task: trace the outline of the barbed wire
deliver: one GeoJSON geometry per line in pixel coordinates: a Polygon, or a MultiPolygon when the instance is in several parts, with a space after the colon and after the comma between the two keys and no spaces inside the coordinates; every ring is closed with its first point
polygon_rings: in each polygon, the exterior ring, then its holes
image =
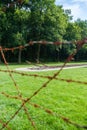
{"type": "MultiPolygon", "coordinates": [[[[11,74],[12,73],[18,74],[24,76],[29,76],[33,77],[40,78],[52,79],[52,76],[45,76],[37,74],[32,74],[21,72],[16,71],[12,70],[10,70],[11,74]]],[[[65,81],[70,83],[74,82],[72,83],[77,83],[86,85],[87,83],[86,81],[81,81],[69,79],[59,78],[55,77],[57,78],[53,78],[56,80],[65,81]]],[[[10,71],[6,70],[0,69],[1,72],[9,73],[8,72],[10,71]]]]}
{"type": "Polygon", "coordinates": [[[16,50],[19,50],[20,48],[20,50],[32,45],[37,44],[48,45],[46,44],[56,45],[67,44],[71,44],[72,43],[78,45],[78,47],[84,45],[82,44],[86,44],[87,42],[87,37],[86,39],[77,41],[64,41],[62,42],[58,41],[54,42],[48,41],[41,40],[43,41],[30,41],[26,44],[24,45],[20,45],[16,47],[8,48],[4,47],[6,48],[2,47],[0,47],[0,52],[1,50],[6,51],[12,51],[12,52],[16,50]]]}
{"type": "MultiPolygon", "coordinates": [[[[10,48],[6,48],[0,47],[0,49],[1,55],[5,65],[6,65],[7,70],[0,69],[0,72],[4,72],[9,73],[9,75],[11,79],[18,94],[17,95],[17,96],[10,95],[4,92],[0,92],[0,94],[1,94],[6,97],[9,98],[16,99],[21,101],[21,105],[20,106],[10,118],[5,122],[4,124],[2,120],[0,120],[0,124],[2,124],[2,126],[1,130],[5,129],[3,128],[8,128],[6,129],[11,130],[8,125],[9,125],[10,122],[17,116],[21,109],[23,109],[26,115],[27,115],[27,119],[28,119],[30,123],[31,121],[31,126],[32,126],[34,130],[36,130],[36,126],[34,121],[33,121],[32,117],[28,111],[28,109],[26,105],[28,103],[34,107],[34,108],[38,108],[43,110],[47,113],[54,116],[61,118],[62,120],[79,128],[87,129],[87,126],[78,124],[65,117],[64,117],[61,115],[57,114],[53,112],[52,111],[52,110],[45,108],[37,104],[31,103],[31,99],[37,95],[38,95],[41,90],[47,87],[48,87],[48,85],[51,81],[55,79],[56,80],[65,81],[69,83],[74,82],[74,83],[87,84],[87,82],[80,81],[69,79],[67,79],[59,78],[59,75],[63,69],[67,64],[74,56],[85,43],[87,43],[87,39],[83,40],[75,42],[78,46],[76,50],[74,50],[74,52],[68,57],[64,63],[57,72],[54,73],[53,76],[45,76],[37,74],[30,74],[16,71],[12,70],[11,71],[5,57],[4,51],[11,51],[9,50],[13,51],[19,49],[25,49],[23,48],[30,46],[28,45],[38,44],[36,43],[41,44],[54,44],[59,45],[64,43],[60,42],[55,42],[39,41],[31,41],[27,44],[23,45],[25,46],[21,46],[10,48]],[[45,78],[48,80],[44,82],[41,87],[36,90],[32,95],[27,98],[23,98],[23,96],[21,92],[20,91],[19,86],[18,86],[16,81],[13,76],[13,74],[18,74],[24,76],[31,76],[36,77],[45,78]]],[[[70,43],[72,42],[68,42],[66,43],[70,43]]]]}

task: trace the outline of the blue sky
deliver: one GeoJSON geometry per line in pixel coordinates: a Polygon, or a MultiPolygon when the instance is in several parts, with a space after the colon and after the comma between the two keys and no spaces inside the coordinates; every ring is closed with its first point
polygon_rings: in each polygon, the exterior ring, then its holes
{"type": "Polygon", "coordinates": [[[87,0],[56,0],[56,4],[59,5],[63,5],[63,8],[66,9],[71,9],[72,15],[73,15],[73,19],[76,20],[77,18],[81,18],[83,20],[87,20],[87,0]]]}

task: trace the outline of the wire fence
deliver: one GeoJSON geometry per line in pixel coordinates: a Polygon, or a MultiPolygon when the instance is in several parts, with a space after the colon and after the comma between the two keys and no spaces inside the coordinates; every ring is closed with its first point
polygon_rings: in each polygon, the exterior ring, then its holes
{"type": "MultiPolygon", "coordinates": [[[[59,45],[64,43],[59,42],[55,42],[39,41],[32,41],[27,44],[23,46],[20,46],[12,48],[6,48],[0,47],[0,50],[2,58],[6,67],[6,71],[5,69],[0,69],[0,72],[8,73],[10,78],[11,78],[12,81],[16,90],[17,94],[16,96],[13,96],[5,92],[0,92],[0,94],[4,96],[9,99],[13,99],[21,101],[21,105],[20,106],[10,117],[7,121],[3,122],[2,118],[1,120],[0,118],[0,123],[2,127],[0,129],[1,130],[5,129],[12,130],[9,125],[11,121],[15,118],[18,113],[23,109],[25,113],[27,116],[27,118],[31,124],[31,126],[32,126],[34,130],[38,130],[37,129],[35,122],[34,122],[32,117],[28,110],[27,103],[32,106],[36,109],[38,108],[44,111],[50,115],[60,118],[65,122],[73,125],[78,128],[80,128],[87,129],[87,125],[82,125],[75,123],[77,122],[72,121],[66,117],[63,116],[59,114],[57,114],[50,109],[46,108],[43,107],[37,104],[32,103],[31,99],[37,95],[39,95],[39,92],[43,89],[49,86],[47,85],[53,80],[65,81],[69,83],[75,83],[84,84],[82,85],[87,84],[87,82],[85,81],[81,81],[69,79],[59,78],[58,77],[60,73],[67,64],[70,60],[71,61],[74,56],[85,43],[87,43],[87,39],[84,40],[75,42],[77,43],[74,43],[78,45],[78,47],[66,60],[59,70],[58,70],[51,76],[47,76],[36,74],[31,74],[23,72],[15,71],[16,70],[11,70],[9,66],[5,57],[4,51],[13,51],[19,49],[23,49],[28,46],[34,44],[38,43],[41,44],[54,44],[59,45]],[[44,82],[41,87],[39,87],[36,91],[32,93],[32,95],[26,98],[26,96],[24,99],[23,95],[20,90],[18,84],[16,80],[14,79],[13,74],[17,74],[22,76],[37,77],[45,79],[47,79],[47,81],[44,81],[44,82]]],[[[69,41],[68,43],[70,43],[69,41]]]]}

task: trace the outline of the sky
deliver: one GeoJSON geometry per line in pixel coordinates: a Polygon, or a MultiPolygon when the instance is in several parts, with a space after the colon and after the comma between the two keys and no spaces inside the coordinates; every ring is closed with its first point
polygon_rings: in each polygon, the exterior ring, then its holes
{"type": "Polygon", "coordinates": [[[66,9],[71,9],[71,13],[73,17],[73,20],[77,20],[79,18],[82,20],[87,20],[87,0],[56,0],[56,4],[59,5],[63,5],[63,8],[66,9]]]}

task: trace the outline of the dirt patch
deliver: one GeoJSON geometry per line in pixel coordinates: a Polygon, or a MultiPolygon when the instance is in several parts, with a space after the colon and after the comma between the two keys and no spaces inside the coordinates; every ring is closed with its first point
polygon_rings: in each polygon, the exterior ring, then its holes
{"type": "MultiPolygon", "coordinates": [[[[36,66],[23,68],[18,68],[15,70],[26,71],[40,71],[38,72],[42,71],[45,71],[58,70],[63,66],[59,65],[57,66],[36,66]]],[[[77,68],[83,67],[87,67],[87,64],[74,64],[72,65],[66,65],[63,69],[77,68]]]]}

